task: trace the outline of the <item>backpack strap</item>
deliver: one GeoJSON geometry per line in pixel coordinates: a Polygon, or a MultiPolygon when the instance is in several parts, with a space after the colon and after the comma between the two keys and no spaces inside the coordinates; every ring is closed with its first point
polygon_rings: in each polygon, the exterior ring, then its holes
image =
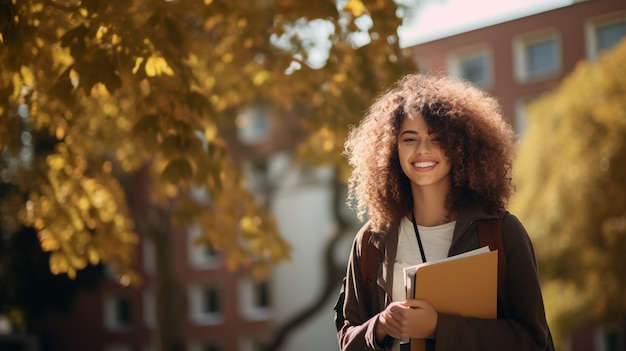
{"type": "Polygon", "coordinates": [[[502,240],[502,227],[503,219],[509,211],[501,210],[498,213],[498,218],[487,220],[483,220],[479,222],[479,238],[481,246],[488,246],[492,250],[498,250],[498,298],[505,313],[508,313],[509,307],[506,280],[507,265],[506,256],[502,240]]]}
{"type": "Polygon", "coordinates": [[[360,264],[361,276],[369,295],[370,303],[372,300],[374,289],[376,285],[376,280],[377,270],[381,252],[370,242],[371,235],[371,231],[365,231],[361,243],[361,251],[360,264]]]}

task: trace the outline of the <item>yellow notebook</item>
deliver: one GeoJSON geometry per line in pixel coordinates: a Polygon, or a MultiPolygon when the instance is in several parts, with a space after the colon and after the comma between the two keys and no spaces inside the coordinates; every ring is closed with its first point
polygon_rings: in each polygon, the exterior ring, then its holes
{"type": "MultiPolygon", "coordinates": [[[[405,275],[407,291],[407,296],[427,300],[434,307],[437,312],[442,313],[489,319],[497,319],[497,287],[498,251],[489,251],[488,246],[473,251],[441,260],[429,262],[405,268],[405,275]]],[[[411,351],[420,351],[425,350],[425,339],[411,339],[411,351]]]]}

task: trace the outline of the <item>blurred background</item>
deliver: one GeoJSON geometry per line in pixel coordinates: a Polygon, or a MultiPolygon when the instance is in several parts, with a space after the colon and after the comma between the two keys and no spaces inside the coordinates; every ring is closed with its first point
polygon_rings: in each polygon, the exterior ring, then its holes
{"type": "Polygon", "coordinates": [[[408,72],[444,72],[469,81],[496,96],[519,138],[513,178],[518,188],[508,208],[523,221],[535,245],[548,318],[558,350],[626,351],[626,120],[626,3],[622,0],[539,1],[381,0],[298,1],[292,0],[83,0],[0,0],[0,350],[205,351],[338,350],[332,313],[354,235],[362,224],[346,205],[346,180],[350,171],[342,155],[344,140],[379,92],[408,72]]]}

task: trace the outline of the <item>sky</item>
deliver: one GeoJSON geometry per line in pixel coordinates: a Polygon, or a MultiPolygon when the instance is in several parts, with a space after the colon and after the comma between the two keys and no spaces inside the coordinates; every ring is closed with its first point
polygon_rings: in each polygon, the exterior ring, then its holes
{"type": "Polygon", "coordinates": [[[401,47],[406,47],[494,24],[503,22],[571,4],[574,0],[423,0],[423,3],[410,23],[405,23],[398,31],[401,47]]]}

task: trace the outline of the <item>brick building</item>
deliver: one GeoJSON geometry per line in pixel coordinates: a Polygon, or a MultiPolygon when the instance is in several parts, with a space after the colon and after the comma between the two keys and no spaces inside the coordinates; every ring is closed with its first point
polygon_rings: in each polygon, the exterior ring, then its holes
{"type": "MultiPolygon", "coordinates": [[[[81,291],[69,315],[51,313],[45,322],[44,332],[40,337],[41,351],[87,350],[92,351],[153,351],[159,342],[158,336],[180,336],[180,350],[195,351],[219,351],[230,350],[255,351],[269,329],[272,316],[268,284],[255,281],[248,272],[231,273],[227,270],[220,255],[205,247],[194,245],[194,238],[202,233],[198,227],[170,230],[161,228],[137,226],[140,237],[135,267],[142,281],[140,285],[126,286],[114,279],[112,274],[95,290],[81,291]],[[174,301],[169,307],[167,325],[157,328],[157,316],[160,307],[156,300],[156,291],[163,288],[163,297],[174,301]]],[[[134,208],[134,213],[147,217],[151,216],[147,193],[147,172],[138,172],[132,180],[131,204],[134,208]]],[[[197,196],[204,196],[200,191],[197,196]]]]}
{"type": "Polygon", "coordinates": [[[615,45],[626,34],[626,2],[622,0],[589,0],[575,2],[570,5],[505,22],[425,42],[415,44],[407,43],[421,70],[429,72],[443,71],[468,80],[498,97],[503,107],[503,111],[519,132],[523,132],[525,124],[524,108],[529,102],[543,93],[558,86],[562,78],[571,72],[579,61],[587,59],[595,60],[601,52],[615,45]]]}

